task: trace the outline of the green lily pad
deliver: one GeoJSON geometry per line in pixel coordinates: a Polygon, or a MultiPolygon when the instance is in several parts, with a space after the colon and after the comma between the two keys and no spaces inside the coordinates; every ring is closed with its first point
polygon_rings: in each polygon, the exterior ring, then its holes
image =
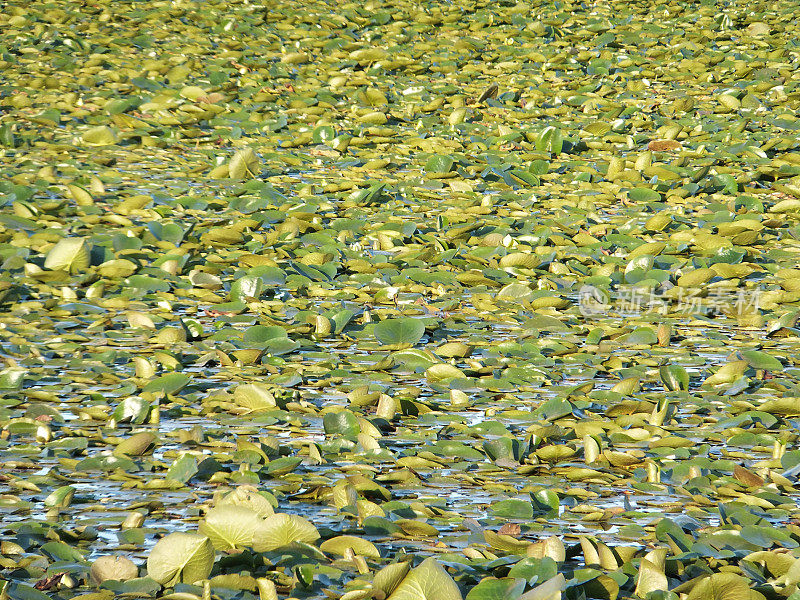
{"type": "Polygon", "coordinates": [[[166,587],[171,587],[178,583],[193,583],[207,578],[211,572],[214,561],[214,550],[211,542],[207,536],[188,533],[174,532],[159,540],[150,552],[147,561],[147,570],[148,576],[166,587]]]}
{"type": "Polygon", "coordinates": [[[387,319],[376,324],[373,330],[375,337],[381,344],[390,345],[412,345],[418,343],[421,339],[425,332],[425,325],[421,320],[412,318],[404,318],[400,319],[387,319]]]}
{"type": "Polygon", "coordinates": [[[337,434],[347,436],[355,436],[360,432],[361,427],[357,418],[350,410],[340,410],[326,413],[323,419],[323,426],[326,434],[337,434]]]}
{"type": "Polygon", "coordinates": [[[55,270],[61,270],[73,273],[77,273],[85,270],[90,265],[90,249],[86,241],[81,238],[64,238],[54,245],[48,252],[44,262],[45,268],[55,270]]]}
{"type": "Polygon", "coordinates": [[[393,592],[387,600],[461,600],[462,596],[458,587],[451,577],[433,557],[425,559],[418,567],[411,570],[397,586],[393,592]]]}
{"type": "Polygon", "coordinates": [[[287,546],[293,542],[314,543],[320,536],[316,528],[307,520],[299,516],[277,513],[268,517],[258,526],[253,535],[253,549],[260,553],[274,550],[287,546]]]}

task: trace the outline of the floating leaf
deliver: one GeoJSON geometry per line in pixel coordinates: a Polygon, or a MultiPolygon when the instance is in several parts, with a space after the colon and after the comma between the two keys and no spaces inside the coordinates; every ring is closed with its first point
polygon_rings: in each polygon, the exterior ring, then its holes
{"type": "Polygon", "coordinates": [[[492,512],[497,516],[516,519],[530,519],[533,515],[533,507],[531,503],[525,501],[513,499],[506,499],[493,504],[491,508],[492,512]]]}
{"type": "Polygon", "coordinates": [[[263,518],[251,508],[231,504],[217,507],[209,510],[199,525],[198,531],[209,538],[215,549],[223,551],[237,549],[241,549],[252,546],[255,532],[262,523],[263,518]]]}
{"type": "Polygon", "coordinates": [[[240,485],[217,502],[216,506],[220,507],[227,506],[238,506],[245,507],[253,511],[261,517],[266,517],[274,514],[273,506],[270,501],[270,497],[275,498],[267,493],[261,493],[254,486],[248,485],[240,485]]]}
{"type": "Polygon", "coordinates": [[[406,576],[410,570],[410,566],[409,562],[401,562],[388,565],[377,572],[373,579],[373,589],[381,591],[386,597],[390,596],[397,587],[406,576]]]}
{"type": "Polygon", "coordinates": [[[251,148],[246,148],[236,152],[229,162],[229,176],[233,179],[238,179],[254,177],[260,173],[260,162],[258,157],[251,148]]]}
{"type": "Polygon", "coordinates": [[[399,584],[388,600],[461,600],[462,596],[458,586],[440,564],[434,558],[428,557],[419,566],[411,570],[399,584]]]}
{"type": "Polygon", "coordinates": [[[424,334],[425,330],[425,325],[421,320],[412,318],[404,318],[400,319],[387,319],[376,324],[373,331],[376,337],[380,343],[388,345],[412,345],[418,343],[424,334]]]}
{"type": "Polygon", "coordinates": [[[83,238],[64,238],[57,243],[49,250],[45,259],[44,264],[45,268],[55,270],[61,270],[73,273],[77,273],[85,270],[90,265],[90,250],[88,245],[83,238]]]}
{"type": "Polygon", "coordinates": [[[134,578],[138,576],[138,569],[134,563],[126,557],[106,555],[100,557],[93,562],[91,567],[90,574],[93,581],[97,584],[101,584],[108,580],[126,581],[134,578]]]}
{"type": "Polygon", "coordinates": [[[659,375],[666,388],[671,391],[682,390],[688,390],[689,384],[689,376],[685,369],[679,365],[668,366],[659,368],[659,375]]]}
{"type": "Polygon", "coordinates": [[[628,192],[628,196],[632,201],[641,203],[658,201],[661,199],[661,195],[657,191],[647,188],[638,187],[633,189],[628,192]]]}
{"type": "Polygon", "coordinates": [[[426,172],[437,173],[447,173],[454,167],[454,161],[452,157],[441,155],[434,155],[427,160],[424,167],[426,172]]]}
{"type": "Polygon", "coordinates": [[[109,126],[98,126],[90,129],[83,134],[82,139],[85,144],[89,146],[107,146],[116,144],[118,140],[115,132],[109,126]]]}
{"type": "Polygon", "coordinates": [[[707,577],[701,578],[692,588],[687,597],[687,600],[755,600],[761,596],[761,595],[751,589],[746,579],[733,573],[715,573],[707,577]]]}
{"type": "Polygon", "coordinates": [[[189,376],[183,373],[171,373],[157,378],[145,385],[142,391],[153,393],[176,394],[189,384],[190,380],[189,376]]]}
{"type": "Polygon", "coordinates": [[[642,597],[659,590],[664,591],[668,589],[668,581],[664,571],[665,569],[665,561],[667,550],[662,548],[651,551],[641,559],[638,574],[636,581],[636,595],[642,597]]]}
{"type": "Polygon", "coordinates": [[[184,454],[173,462],[165,474],[165,478],[173,480],[181,483],[185,483],[195,475],[198,471],[198,466],[196,457],[190,454],[184,454]]]}
{"type": "Polygon", "coordinates": [[[320,537],[318,531],[310,522],[303,518],[295,515],[276,513],[263,520],[253,534],[253,549],[258,552],[266,552],[279,549],[294,542],[312,543],[320,537]]]}
{"type": "Polygon", "coordinates": [[[784,368],[780,361],[766,353],[753,350],[746,350],[740,352],[743,359],[747,361],[749,365],[756,369],[771,371],[780,371],[784,368]]]}
{"type": "Polygon", "coordinates": [[[268,410],[276,407],[276,402],[274,396],[268,388],[260,384],[255,383],[253,384],[245,384],[237,386],[233,393],[233,399],[238,405],[253,411],[259,411],[268,410]]]}
{"type": "Polygon", "coordinates": [[[347,436],[355,436],[360,432],[361,428],[357,418],[350,410],[340,410],[326,413],[323,419],[323,426],[326,434],[337,434],[347,436]]]}
{"type": "Polygon", "coordinates": [[[239,278],[231,285],[230,298],[234,301],[240,301],[244,302],[251,298],[256,300],[260,298],[265,288],[264,282],[262,278],[254,276],[245,276],[239,278]]]}
{"type": "MultiPolygon", "coordinates": [[[[137,424],[142,423],[149,417],[151,409],[151,404],[142,398],[138,397],[129,397],[120,402],[114,410],[112,415],[117,422],[129,422],[137,424]]],[[[130,445],[135,442],[129,442],[130,445]]]]}
{"type": "Polygon", "coordinates": [[[147,568],[148,576],[166,587],[171,587],[178,583],[193,583],[207,578],[211,572],[214,561],[214,550],[211,542],[207,536],[188,533],[175,532],[169,534],[157,542],[150,552],[147,562],[147,568]]]}
{"type": "Polygon", "coordinates": [[[561,593],[566,589],[566,581],[564,575],[560,573],[521,595],[519,600],[550,600],[561,597],[561,593]]]}
{"type": "Polygon", "coordinates": [[[516,600],[521,596],[525,586],[525,580],[509,578],[497,579],[487,578],[480,582],[477,586],[473,587],[467,595],[465,600],[516,600]]]}
{"type": "Polygon", "coordinates": [[[334,537],[327,540],[320,545],[320,549],[324,552],[340,556],[345,556],[350,551],[359,556],[378,559],[380,558],[380,553],[372,542],[355,536],[344,535],[334,537]]]}
{"type": "MultiPolygon", "coordinates": [[[[158,438],[152,433],[148,432],[139,432],[124,440],[118,444],[114,451],[114,456],[141,456],[152,450],[158,438]]],[[[149,414],[149,405],[148,412],[149,414]]]]}
{"type": "Polygon", "coordinates": [[[68,485],[59,487],[46,497],[43,504],[48,507],[66,508],[70,505],[74,496],[76,489],[72,486],[68,485]]]}

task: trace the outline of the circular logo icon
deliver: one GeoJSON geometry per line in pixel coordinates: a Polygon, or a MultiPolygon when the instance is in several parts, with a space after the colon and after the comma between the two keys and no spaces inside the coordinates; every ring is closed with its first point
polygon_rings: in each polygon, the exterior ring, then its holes
{"type": "Polygon", "coordinates": [[[585,316],[593,316],[607,313],[609,306],[609,296],[607,291],[601,289],[591,285],[584,285],[579,289],[578,296],[578,304],[581,314],[585,316]]]}

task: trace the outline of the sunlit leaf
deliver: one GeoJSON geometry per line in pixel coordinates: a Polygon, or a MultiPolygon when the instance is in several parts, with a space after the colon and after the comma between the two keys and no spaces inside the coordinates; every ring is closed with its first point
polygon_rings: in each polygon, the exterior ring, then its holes
{"type": "Polygon", "coordinates": [[[214,550],[211,542],[206,536],[188,533],[174,532],[159,540],[150,552],[147,561],[147,572],[149,577],[167,587],[171,587],[180,582],[191,583],[207,578],[211,571],[214,561],[214,550]]]}

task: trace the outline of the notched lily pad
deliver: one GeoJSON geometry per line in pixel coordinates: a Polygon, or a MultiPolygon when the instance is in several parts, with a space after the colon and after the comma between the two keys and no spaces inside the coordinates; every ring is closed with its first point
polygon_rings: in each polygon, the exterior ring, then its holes
{"type": "Polygon", "coordinates": [[[207,578],[211,572],[214,561],[214,550],[210,539],[206,536],[188,533],[174,532],[159,540],[150,552],[147,561],[147,572],[148,576],[166,587],[172,587],[179,583],[193,583],[207,578]]]}

